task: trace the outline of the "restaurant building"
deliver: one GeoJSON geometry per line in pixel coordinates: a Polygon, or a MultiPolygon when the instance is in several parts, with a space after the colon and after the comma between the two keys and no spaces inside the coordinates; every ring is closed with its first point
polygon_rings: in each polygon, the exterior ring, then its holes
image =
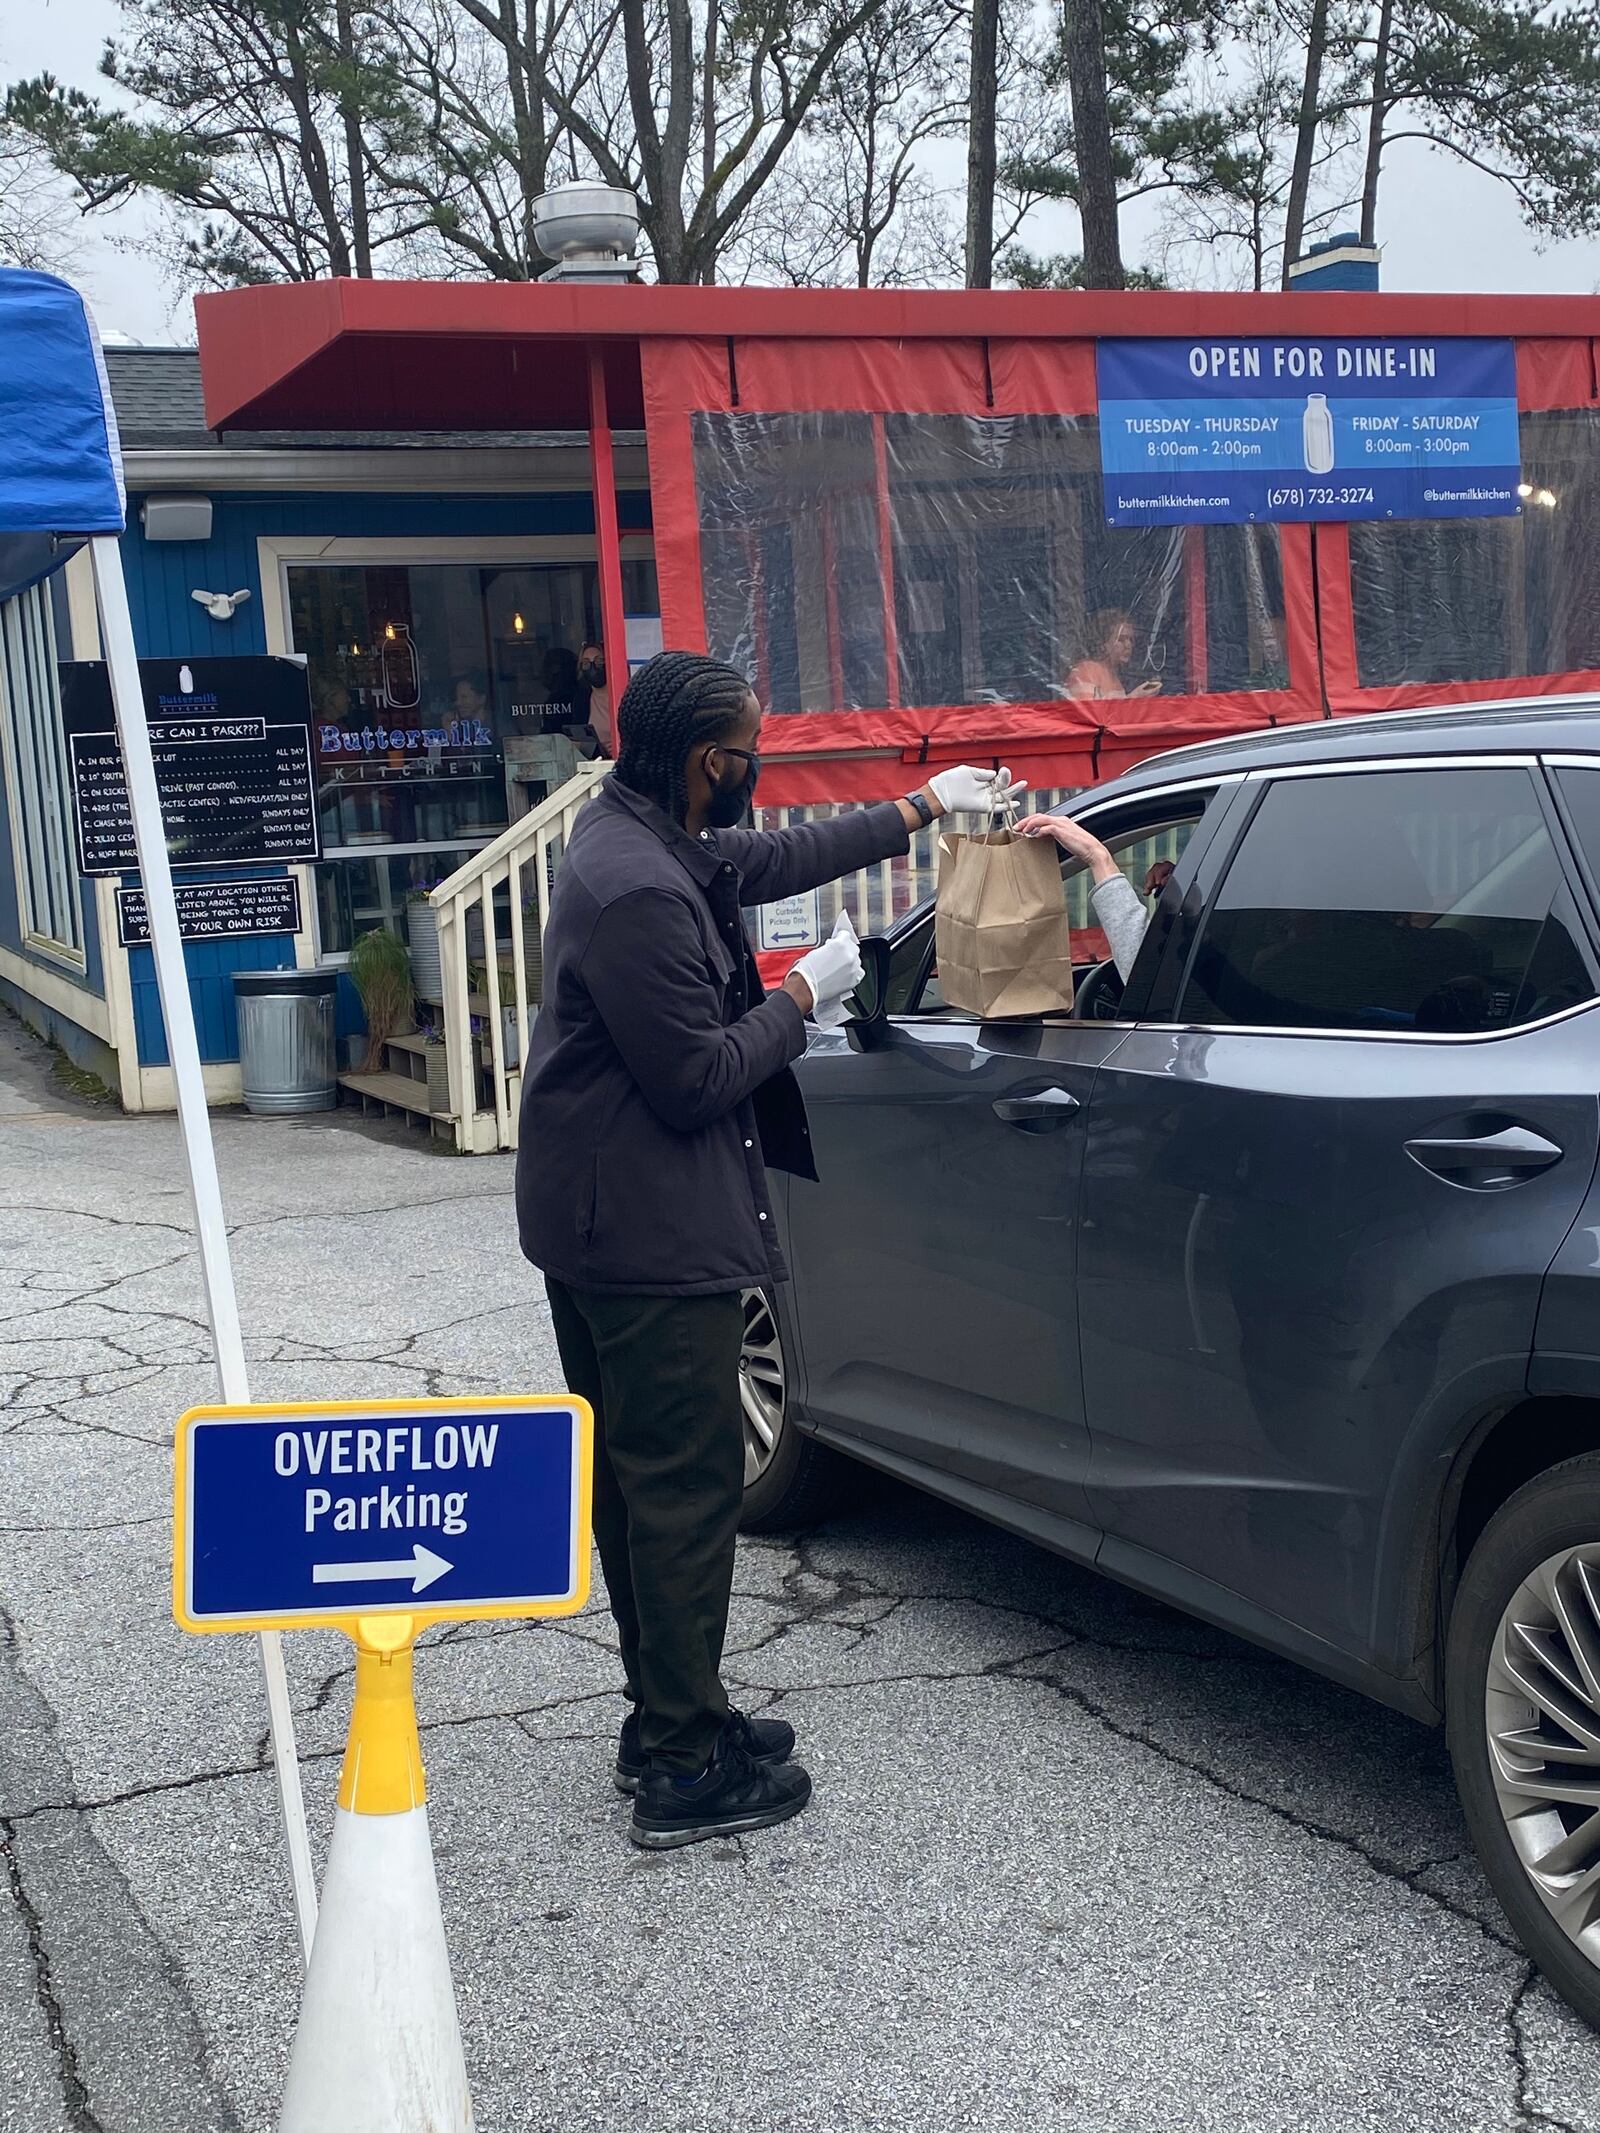
{"type": "MultiPolygon", "coordinates": [[[[749,672],[765,704],[763,819],[900,793],[941,762],[1005,761],[1039,793],[1092,785],[1161,747],[1267,724],[1600,686],[1600,298],[1417,297],[1298,288],[1289,294],[917,292],[351,282],[251,289],[198,298],[199,351],[108,351],[133,492],[125,554],[140,655],[205,660],[277,653],[306,661],[323,855],[302,867],[296,932],[190,945],[191,984],[216,1095],[236,1095],[231,970],[339,962],[364,927],[398,923],[408,896],[483,854],[608,731],[612,686],[590,689],[597,647],[610,685],[659,643],[711,650],[749,672]]],[[[118,945],[112,889],[73,870],[67,765],[52,707],[54,660],[95,656],[92,606],[78,564],[3,609],[0,723],[0,995],[105,1072],[130,1108],[168,1100],[148,950],[118,945]]],[[[850,890],[859,924],[882,924],[927,884],[918,867],[850,890]]]]}

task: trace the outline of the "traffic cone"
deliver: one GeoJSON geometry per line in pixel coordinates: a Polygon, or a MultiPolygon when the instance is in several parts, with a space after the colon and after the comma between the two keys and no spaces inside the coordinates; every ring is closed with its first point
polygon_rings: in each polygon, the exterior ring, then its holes
{"type": "Polygon", "coordinates": [[[473,2118],[433,1862],[412,1690],[413,1627],[409,1617],[362,1617],[356,1624],[356,1686],[335,1822],[318,1920],[278,2133],[471,2133],[473,2118]]]}

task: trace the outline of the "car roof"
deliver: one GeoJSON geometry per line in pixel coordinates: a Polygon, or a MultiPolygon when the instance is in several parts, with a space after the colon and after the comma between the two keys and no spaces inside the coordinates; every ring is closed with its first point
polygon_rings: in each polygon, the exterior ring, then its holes
{"type": "Polygon", "coordinates": [[[1600,753],[1600,692],[1334,718],[1296,723],[1184,746],[1151,757],[1118,778],[1077,797],[1078,802],[1137,792],[1181,779],[1198,781],[1289,764],[1322,763],[1432,754],[1575,751],[1600,753]]]}

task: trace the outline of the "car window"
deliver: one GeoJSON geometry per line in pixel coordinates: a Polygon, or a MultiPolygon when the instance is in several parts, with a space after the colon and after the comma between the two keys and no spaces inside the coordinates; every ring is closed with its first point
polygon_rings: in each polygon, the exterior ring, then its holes
{"type": "Polygon", "coordinates": [[[1596,885],[1600,887],[1600,767],[1585,768],[1568,765],[1557,769],[1556,778],[1580,849],[1596,885]]]}
{"type": "MultiPolygon", "coordinates": [[[[1152,905],[1166,877],[1180,861],[1199,818],[1198,812],[1179,821],[1117,835],[1108,834],[1091,821],[1117,860],[1121,870],[1148,906],[1152,905]]],[[[1092,966],[1110,959],[1110,946],[1096,916],[1092,899],[1094,884],[1088,868],[1076,860],[1067,860],[1063,871],[1072,935],[1072,960],[1076,967],[1092,966]]]]}
{"type": "MultiPolygon", "coordinates": [[[[1132,824],[1118,833],[1114,818],[1095,818],[1091,824],[1112,850],[1123,872],[1150,908],[1168,871],[1179,863],[1203,811],[1207,795],[1185,795],[1182,813],[1151,824],[1149,801],[1138,807],[1132,824]]],[[[890,1015],[950,1013],[940,989],[936,955],[931,952],[934,915],[931,908],[922,922],[901,934],[891,954],[886,1007],[890,1015]]],[[[1063,881],[1070,922],[1073,964],[1081,973],[1110,958],[1110,949],[1091,902],[1093,883],[1086,867],[1063,854],[1063,881]]],[[[1131,809],[1121,813],[1125,823],[1131,809]]]]}
{"type": "Polygon", "coordinates": [[[1484,1032],[1514,1027],[1591,998],[1596,993],[1578,920],[1530,773],[1518,767],[1444,767],[1280,779],[1269,786],[1244,835],[1196,944],[1177,1019],[1192,1023],[1385,1031],[1484,1032]]]}

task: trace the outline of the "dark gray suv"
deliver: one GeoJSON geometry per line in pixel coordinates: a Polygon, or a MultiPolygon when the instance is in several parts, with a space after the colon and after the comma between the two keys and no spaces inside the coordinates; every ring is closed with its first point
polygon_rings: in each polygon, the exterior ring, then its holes
{"type": "Polygon", "coordinates": [[[1600,798],[1600,701],[1338,721],[1178,751],[1071,803],[1142,888],[1156,859],[1175,861],[1124,989],[1107,963],[1075,865],[1065,869],[1083,975],[1076,1018],[981,1023],[942,1004],[930,906],[872,945],[859,1022],[815,1039],[801,1069],[822,1183],[790,1182],[784,1206],[793,1283],[747,1304],[748,1523],[761,1526],[815,1515],[832,1451],[846,1451],[1418,1716],[1447,1724],[1461,1799],[1490,1880],[1522,1940],[1569,2002],[1600,2024],[1600,798]]]}

